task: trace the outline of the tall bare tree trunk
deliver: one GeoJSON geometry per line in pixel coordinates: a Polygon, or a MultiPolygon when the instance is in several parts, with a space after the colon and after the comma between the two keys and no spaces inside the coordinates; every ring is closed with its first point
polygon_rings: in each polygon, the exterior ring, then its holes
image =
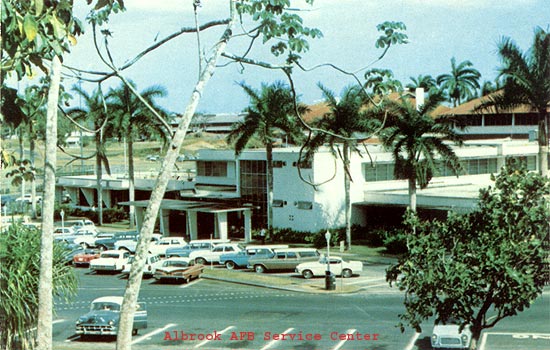
{"type": "Polygon", "coordinates": [[[173,168],[192,118],[195,112],[205,87],[213,74],[218,60],[227,45],[237,16],[235,1],[230,1],[230,7],[231,19],[220,39],[214,47],[212,55],[201,73],[200,78],[196,84],[182,119],[171,141],[151,195],[139,236],[134,259],[125,291],[121,313],[116,346],[116,350],[130,350],[134,315],[136,308],[148,248],[160,207],[168,182],[171,177],[173,168]]]}
{"type": "Polygon", "coordinates": [[[266,145],[267,170],[267,189],[268,193],[267,210],[267,221],[268,231],[269,237],[273,237],[273,146],[271,142],[268,142],[266,145]]]}
{"type": "MultiPolygon", "coordinates": [[[[102,189],[102,155],[101,150],[102,136],[103,132],[101,130],[95,133],[96,151],[96,181],[97,203],[94,204],[98,206],[96,208],[98,215],[98,223],[100,226],[103,225],[103,213],[102,206],[103,208],[102,189]]],[[[100,121],[96,121],[96,130],[101,127],[100,121]]]]}
{"type": "MultiPolygon", "coordinates": [[[[133,141],[130,135],[127,139],[128,157],[129,170],[128,168],[129,176],[129,201],[131,202],[135,201],[135,182],[133,150],[133,141]]],[[[129,228],[131,229],[135,228],[135,208],[132,204],[129,207],[129,228]]]]}
{"type": "Polygon", "coordinates": [[[549,123],[550,116],[546,111],[542,111],[538,113],[540,115],[539,119],[538,128],[539,160],[539,171],[542,176],[548,176],[548,167],[549,145],[550,121],[549,123]]]}
{"type": "Polygon", "coordinates": [[[38,291],[39,304],[38,313],[37,336],[37,349],[42,350],[52,350],[52,344],[53,292],[53,271],[53,243],[55,184],[56,153],[57,135],[57,113],[61,72],[61,64],[59,56],[53,56],[50,77],[50,86],[48,95],[46,126],[45,161],[44,172],[45,170],[43,203],[42,210],[42,231],[41,244],[40,273],[38,291]]]}
{"type": "Polygon", "coordinates": [[[344,142],[343,149],[344,175],[345,199],[345,226],[347,245],[347,249],[351,251],[351,203],[350,184],[351,180],[350,175],[350,155],[351,151],[348,143],[344,142]]]}
{"type": "Polygon", "coordinates": [[[408,181],[408,191],[410,204],[410,208],[412,212],[416,212],[417,210],[417,202],[416,189],[417,191],[416,184],[416,179],[414,178],[409,178],[408,181]]]}

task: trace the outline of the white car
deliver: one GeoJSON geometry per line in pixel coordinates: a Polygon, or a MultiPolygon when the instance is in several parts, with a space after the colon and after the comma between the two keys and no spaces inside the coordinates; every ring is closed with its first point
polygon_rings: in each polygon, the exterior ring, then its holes
{"type": "MultiPolygon", "coordinates": [[[[126,250],[134,254],[137,246],[137,241],[138,237],[137,235],[131,239],[125,239],[116,241],[114,245],[115,249],[120,250],[126,250]]],[[[160,234],[153,234],[151,240],[151,242],[155,242],[159,241],[162,237],[162,235],[160,234]]]]}
{"type": "Polygon", "coordinates": [[[245,249],[242,245],[234,243],[230,243],[226,244],[220,244],[215,246],[210,250],[200,250],[194,251],[189,254],[189,258],[193,261],[198,264],[203,264],[212,263],[219,264],[221,255],[229,253],[236,253],[242,251],[245,249]]]}
{"type": "Polygon", "coordinates": [[[97,272],[100,271],[106,271],[121,272],[124,268],[125,264],[127,264],[130,257],[130,253],[126,251],[118,250],[108,250],[103,252],[102,252],[99,258],[95,259],[90,262],[90,270],[97,272]]]}
{"type": "Polygon", "coordinates": [[[341,257],[331,256],[329,259],[323,255],[318,261],[310,262],[305,262],[297,265],[295,272],[307,279],[317,276],[324,276],[327,269],[327,259],[329,260],[330,272],[336,275],[340,275],[346,278],[353,276],[355,274],[359,274],[363,269],[363,263],[360,261],[344,261],[341,257]]]}
{"type": "MultiPolygon", "coordinates": [[[[32,201],[32,195],[30,194],[24,194],[24,195],[15,199],[16,202],[21,203],[29,203],[29,205],[32,201]]],[[[35,196],[36,202],[37,203],[41,203],[42,199],[42,197],[40,196],[35,196]]]]}
{"type": "Polygon", "coordinates": [[[98,232],[97,234],[93,235],[83,235],[79,236],[74,239],[74,243],[78,244],[84,247],[84,248],[95,247],[95,241],[98,239],[110,238],[113,237],[114,233],[104,232],[98,232]]]}
{"type": "MultiPolygon", "coordinates": [[[[152,276],[158,267],[162,266],[163,262],[159,255],[148,255],[145,264],[143,272],[143,276],[152,276]]],[[[131,267],[134,260],[134,256],[131,256],[128,261],[124,266],[122,273],[124,275],[129,275],[130,273],[131,267]]]]}
{"type": "Polygon", "coordinates": [[[472,337],[471,330],[467,324],[460,333],[460,324],[457,320],[451,319],[445,324],[438,324],[434,326],[433,332],[431,338],[431,342],[432,348],[461,349],[465,349],[469,348],[472,337]]]}
{"type": "Polygon", "coordinates": [[[166,250],[169,248],[179,247],[183,247],[187,245],[187,243],[183,237],[164,237],[160,239],[160,240],[149,246],[149,253],[158,255],[162,256],[166,256],[166,250]]]}

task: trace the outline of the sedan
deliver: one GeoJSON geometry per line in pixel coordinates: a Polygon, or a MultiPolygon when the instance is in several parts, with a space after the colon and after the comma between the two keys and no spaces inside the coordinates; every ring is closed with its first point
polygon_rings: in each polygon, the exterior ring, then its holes
{"type": "Polygon", "coordinates": [[[194,278],[199,278],[204,268],[204,265],[198,264],[194,264],[190,258],[173,257],[165,260],[162,265],[156,269],[153,276],[157,280],[161,282],[164,281],[184,281],[187,283],[194,278]]]}
{"type": "Polygon", "coordinates": [[[363,263],[360,261],[345,261],[340,257],[321,257],[318,261],[301,263],[297,266],[295,272],[307,279],[317,276],[325,276],[327,269],[327,259],[329,262],[330,272],[336,275],[341,275],[345,278],[348,278],[363,271],[363,263]]]}
{"type": "Polygon", "coordinates": [[[91,261],[100,257],[100,254],[98,250],[90,249],[83,249],[83,251],[73,257],[73,265],[77,267],[85,265],[89,265],[91,261]]]}

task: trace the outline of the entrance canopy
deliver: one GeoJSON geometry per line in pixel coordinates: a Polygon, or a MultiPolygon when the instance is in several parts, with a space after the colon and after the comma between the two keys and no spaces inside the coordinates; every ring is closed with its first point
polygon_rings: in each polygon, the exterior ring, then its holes
{"type": "MultiPolygon", "coordinates": [[[[168,218],[171,211],[184,211],[186,214],[186,223],[187,231],[192,240],[198,238],[197,212],[214,214],[214,238],[228,239],[228,228],[227,213],[232,212],[240,212],[244,214],[244,234],[245,242],[251,241],[251,223],[252,207],[242,206],[235,206],[228,203],[193,201],[184,200],[162,199],[160,207],[160,227],[161,233],[166,237],[169,233],[169,222],[168,218]]],[[[136,218],[138,230],[142,226],[145,210],[149,204],[149,200],[142,200],[138,201],[124,202],[118,203],[121,205],[134,206],[136,210],[136,218]]]]}

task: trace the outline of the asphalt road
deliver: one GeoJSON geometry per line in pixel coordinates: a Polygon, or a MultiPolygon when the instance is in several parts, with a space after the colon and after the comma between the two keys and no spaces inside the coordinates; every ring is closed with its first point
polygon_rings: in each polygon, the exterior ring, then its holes
{"type": "MultiPolygon", "coordinates": [[[[162,285],[150,280],[144,280],[139,299],[147,303],[149,327],[133,338],[134,349],[177,349],[181,350],[202,349],[298,350],[430,350],[429,340],[431,325],[427,323],[422,334],[409,329],[402,333],[394,326],[398,323],[398,314],[404,311],[402,296],[399,292],[385,290],[374,277],[363,279],[348,279],[345,283],[366,283],[366,288],[357,293],[341,295],[322,293],[314,294],[272,289],[201,279],[186,285],[162,285]]],[[[100,338],[84,341],[74,334],[74,321],[88,310],[90,302],[97,297],[111,295],[123,295],[126,280],[114,275],[100,275],[88,274],[86,269],[77,269],[82,283],[77,299],[70,304],[56,303],[57,316],[54,325],[54,348],[73,349],[91,349],[114,348],[114,340],[110,338],[100,338]]],[[[495,328],[487,332],[478,350],[515,349],[550,350],[550,295],[545,294],[528,310],[516,317],[503,321],[495,328]]]]}

